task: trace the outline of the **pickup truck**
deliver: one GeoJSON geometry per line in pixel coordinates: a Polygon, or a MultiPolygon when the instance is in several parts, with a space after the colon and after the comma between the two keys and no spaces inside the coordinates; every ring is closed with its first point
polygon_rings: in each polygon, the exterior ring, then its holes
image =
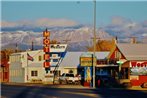
{"type": "Polygon", "coordinates": [[[63,73],[59,78],[59,83],[62,84],[80,84],[80,79],[78,77],[74,77],[74,74],[70,73],[63,73]]]}

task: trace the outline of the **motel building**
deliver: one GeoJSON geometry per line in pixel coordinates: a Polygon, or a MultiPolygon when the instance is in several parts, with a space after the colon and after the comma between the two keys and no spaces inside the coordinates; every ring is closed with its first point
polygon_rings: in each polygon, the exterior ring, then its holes
{"type": "MultiPolygon", "coordinates": [[[[88,55],[92,55],[94,53],[90,52],[67,52],[65,51],[66,45],[64,44],[60,44],[61,46],[65,46],[65,48],[63,49],[56,49],[56,50],[50,47],[50,69],[47,74],[46,71],[43,65],[44,61],[44,56],[43,58],[44,53],[43,50],[25,51],[27,52],[14,53],[10,55],[10,66],[9,71],[10,69],[9,78],[9,82],[24,83],[28,83],[26,82],[33,83],[46,83],[53,82],[54,80],[54,71],[56,71],[56,76],[58,76],[58,77],[64,73],[73,73],[75,76],[79,74],[83,77],[86,77],[84,71],[85,66],[81,66],[80,62],[80,58],[88,55]]],[[[96,57],[100,59],[98,60],[102,60],[106,59],[109,53],[110,52],[96,52],[96,57]]],[[[107,74],[107,72],[101,71],[100,74],[107,74]]],[[[83,81],[85,81],[84,79],[83,81]]],[[[105,65],[104,66],[105,68],[105,65]]]]}
{"type": "Polygon", "coordinates": [[[127,43],[122,44],[124,43],[117,43],[115,47],[111,50],[109,55],[108,56],[109,61],[112,61],[117,63],[118,67],[118,68],[115,78],[116,76],[116,80],[117,78],[121,84],[131,84],[133,86],[141,86],[142,84],[147,82],[147,44],[143,44],[129,43],[125,44],[127,43]]]}
{"type": "Polygon", "coordinates": [[[0,67],[1,65],[0,70],[0,82],[9,82],[9,57],[7,53],[3,51],[0,52],[1,58],[1,60],[0,67]]]}
{"type": "MultiPolygon", "coordinates": [[[[28,82],[33,83],[54,82],[54,72],[56,72],[56,76],[58,76],[58,77],[64,73],[72,73],[76,76],[78,74],[80,74],[83,80],[83,85],[88,86],[90,86],[91,80],[93,78],[89,78],[89,76],[92,77],[92,68],[93,64],[91,61],[93,56],[93,52],[67,52],[66,49],[67,45],[65,44],[53,44],[55,45],[50,45],[50,69],[47,74],[43,64],[44,62],[44,51],[42,50],[26,51],[27,52],[14,53],[10,55],[9,68],[9,82],[17,82],[24,83],[28,82]],[[63,46],[59,48],[54,48],[58,45],[58,46],[63,46]]],[[[95,70],[96,78],[95,76],[96,82],[96,87],[98,84],[99,77],[107,76],[111,77],[117,81],[122,84],[129,83],[133,86],[139,86],[146,82],[147,82],[147,44],[123,44],[119,43],[109,52],[96,52],[95,57],[96,55],[96,63],[95,70]]],[[[106,81],[109,82],[113,82],[113,80],[111,81],[106,81]]]]}
{"type": "Polygon", "coordinates": [[[2,59],[1,61],[0,74],[0,82],[8,82],[9,80],[9,68],[8,59],[2,59]]]}
{"type": "MultiPolygon", "coordinates": [[[[43,64],[44,64],[44,54],[45,54],[43,50],[38,50],[22,52],[14,53],[10,55],[10,59],[9,64],[10,62],[9,73],[9,82],[18,82],[22,83],[31,82],[37,82],[37,83],[53,81],[53,77],[54,73],[53,73],[57,65],[62,61],[64,57],[66,52],[65,52],[67,45],[68,44],[51,44],[50,47],[50,71],[49,69],[47,73],[46,71],[43,64]]],[[[60,74],[60,70],[59,72],[55,72],[58,74],[60,74]]],[[[58,71],[57,69],[56,71],[58,71]]]]}

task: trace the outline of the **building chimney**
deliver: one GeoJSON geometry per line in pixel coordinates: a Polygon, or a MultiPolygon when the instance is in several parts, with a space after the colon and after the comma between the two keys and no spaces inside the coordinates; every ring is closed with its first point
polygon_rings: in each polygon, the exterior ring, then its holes
{"type": "Polygon", "coordinates": [[[117,36],[114,38],[113,39],[114,43],[117,44],[118,43],[117,36]]]}
{"type": "Polygon", "coordinates": [[[136,42],[136,37],[131,37],[130,42],[131,44],[135,44],[136,42]]]}

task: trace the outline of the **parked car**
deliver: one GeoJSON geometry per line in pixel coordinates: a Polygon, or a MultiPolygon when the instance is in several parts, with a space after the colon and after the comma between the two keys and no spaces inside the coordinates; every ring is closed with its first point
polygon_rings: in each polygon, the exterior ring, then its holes
{"type": "Polygon", "coordinates": [[[114,86],[115,87],[119,85],[117,81],[112,77],[108,75],[96,75],[96,84],[99,88],[99,86],[102,87],[113,87],[114,86]]]}
{"type": "Polygon", "coordinates": [[[96,75],[96,80],[99,80],[107,82],[108,81],[112,78],[111,77],[107,75],[96,75]]]}
{"type": "Polygon", "coordinates": [[[80,78],[78,77],[74,77],[74,74],[70,73],[63,73],[59,78],[59,83],[62,84],[79,84],[80,82],[80,78]]]}
{"type": "Polygon", "coordinates": [[[143,88],[147,88],[147,82],[146,82],[142,84],[141,87],[143,88]]]}
{"type": "Polygon", "coordinates": [[[72,83],[77,84],[81,84],[81,75],[76,75],[74,78],[74,82],[72,83]]]}
{"type": "Polygon", "coordinates": [[[74,78],[74,74],[68,73],[63,73],[59,78],[59,83],[62,84],[66,84],[73,83],[74,78]]]}

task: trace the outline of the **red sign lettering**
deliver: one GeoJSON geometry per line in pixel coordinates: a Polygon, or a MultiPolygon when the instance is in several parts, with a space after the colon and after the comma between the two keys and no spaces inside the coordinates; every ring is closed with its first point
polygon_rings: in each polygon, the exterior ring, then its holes
{"type": "Polygon", "coordinates": [[[136,63],[138,62],[131,62],[132,67],[136,67],[136,63]]]}
{"type": "Polygon", "coordinates": [[[43,37],[49,37],[50,36],[50,32],[48,31],[44,31],[43,33],[43,37]]]}
{"type": "Polygon", "coordinates": [[[44,67],[46,68],[50,67],[50,62],[44,62],[44,67]]]}
{"type": "Polygon", "coordinates": [[[147,62],[131,62],[131,67],[147,67],[147,62]]]}
{"type": "Polygon", "coordinates": [[[50,56],[49,54],[44,54],[44,60],[49,60],[50,56]]]}
{"type": "Polygon", "coordinates": [[[50,46],[44,46],[43,48],[44,52],[50,52],[49,47],[50,46]]]}
{"type": "Polygon", "coordinates": [[[49,46],[50,48],[49,44],[50,46],[50,41],[49,36],[50,38],[50,32],[47,31],[47,28],[43,33],[43,38],[44,36],[43,43],[45,46],[43,47],[44,53],[45,51],[44,58],[45,62],[44,63],[44,67],[46,68],[50,67],[50,61],[49,63],[50,55],[48,54],[50,51],[49,46]]]}

